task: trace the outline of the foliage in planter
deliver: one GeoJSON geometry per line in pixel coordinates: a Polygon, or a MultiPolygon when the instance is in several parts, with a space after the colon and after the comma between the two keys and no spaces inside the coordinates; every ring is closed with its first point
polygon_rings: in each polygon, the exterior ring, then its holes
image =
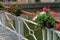
{"type": "Polygon", "coordinates": [[[11,7],[8,7],[7,10],[9,13],[13,13],[17,16],[20,16],[21,12],[22,9],[17,5],[16,4],[11,7]]]}
{"type": "Polygon", "coordinates": [[[0,2],[0,10],[3,10],[4,9],[4,5],[3,2],[0,2]]]}
{"type": "Polygon", "coordinates": [[[21,11],[22,9],[17,5],[16,4],[14,8],[13,6],[13,11],[16,12],[17,10],[21,11]]]}
{"type": "Polygon", "coordinates": [[[16,4],[11,7],[9,7],[7,11],[16,15],[16,16],[20,16],[21,12],[22,9],[16,4]]]}
{"type": "Polygon", "coordinates": [[[13,12],[14,12],[16,16],[20,16],[22,12],[21,10],[23,10],[17,5],[13,8],[13,12]]]}
{"type": "Polygon", "coordinates": [[[54,17],[53,18],[54,15],[57,16],[57,14],[54,14],[52,17],[52,13],[48,7],[48,9],[45,7],[44,7],[42,12],[38,15],[36,20],[37,22],[37,26],[35,27],[41,27],[39,26],[44,27],[51,28],[55,28],[56,24],[54,17]]]}
{"type": "Polygon", "coordinates": [[[39,26],[46,27],[46,23],[49,22],[47,23],[51,23],[51,24],[54,28],[55,24],[56,24],[54,19],[49,12],[45,12],[47,13],[43,15],[39,15],[37,18],[38,27],[39,26]]]}

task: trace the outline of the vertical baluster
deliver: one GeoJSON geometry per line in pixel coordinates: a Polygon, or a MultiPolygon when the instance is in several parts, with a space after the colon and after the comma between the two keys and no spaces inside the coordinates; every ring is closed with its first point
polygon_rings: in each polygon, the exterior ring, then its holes
{"type": "Polygon", "coordinates": [[[5,23],[5,18],[4,13],[1,12],[1,17],[2,17],[1,21],[4,25],[5,23]]]}
{"type": "Polygon", "coordinates": [[[17,27],[18,31],[19,35],[20,33],[20,28],[21,26],[20,21],[17,16],[17,25],[18,29],[17,27]]]}
{"type": "MultiPolygon", "coordinates": [[[[18,33],[18,21],[16,17],[15,19],[15,25],[17,33],[18,33]]],[[[20,40],[20,36],[19,39],[17,40],[20,40]]],[[[20,30],[20,29],[19,28],[19,30],[20,30]]],[[[20,33],[19,32],[19,34],[20,34],[20,33]]]]}
{"type": "Polygon", "coordinates": [[[52,40],[51,32],[48,28],[47,31],[47,40],[52,40]]]}
{"type": "Polygon", "coordinates": [[[46,30],[42,30],[42,32],[43,40],[46,40],[46,30]]]}
{"type": "Polygon", "coordinates": [[[53,32],[53,40],[57,40],[57,36],[56,33],[53,32]]]}
{"type": "MultiPolygon", "coordinates": [[[[21,30],[20,26],[20,22],[17,16],[15,19],[15,26],[16,24],[15,28],[16,26],[16,30],[20,35],[20,30],[21,30]]],[[[18,40],[22,40],[20,38],[20,36],[18,40]]]]}
{"type": "Polygon", "coordinates": [[[19,34],[24,35],[23,32],[23,23],[21,19],[18,18],[20,17],[16,17],[15,20],[16,29],[19,34]]]}
{"type": "Polygon", "coordinates": [[[15,22],[14,25],[16,29],[17,32],[17,18],[15,18],[15,22]]]}

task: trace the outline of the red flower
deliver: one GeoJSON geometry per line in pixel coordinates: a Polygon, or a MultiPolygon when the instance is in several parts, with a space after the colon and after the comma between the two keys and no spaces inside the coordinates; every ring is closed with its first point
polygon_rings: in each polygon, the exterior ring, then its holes
{"type": "Polygon", "coordinates": [[[34,12],[32,12],[31,11],[30,16],[33,16],[34,14],[34,12]]]}
{"type": "Polygon", "coordinates": [[[49,8],[48,7],[47,12],[50,12],[52,10],[49,8]]]}
{"type": "Polygon", "coordinates": [[[54,17],[58,16],[57,15],[57,12],[53,12],[52,15],[54,17]]]}
{"type": "Polygon", "coordinates": [[[48,9],[45,7],[41,10],[46,11],[48,9]]]}
{"type": "Polygon", "coordinates": [[[37,10],[36,15],[39,15],[41,13],[38,11],[37,10]]]}
{"type": "Polygon", "coordinates": [[[56,29],[59,29],[60,28],[60,24],[56,24],[56,29]]]}

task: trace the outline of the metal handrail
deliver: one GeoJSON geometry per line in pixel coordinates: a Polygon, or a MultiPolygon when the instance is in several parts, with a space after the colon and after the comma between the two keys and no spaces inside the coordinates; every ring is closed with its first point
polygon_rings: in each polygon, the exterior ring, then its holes
{"type": "MultiPolygon", "coordinates": [[[[34,22],[21,17],[18,17],[18,19],[20,19],[33,24],[36,25],[38,24],[34,22]]],[[[60,37],[60,31],[59,31],[55,29],[51,29],[45,28],[47,29],[54,32],[55,33],[60,37]]],[[[17,17],[7,12],[5,12],[6,14],[11,15],[14,17],[17,17]]]]}

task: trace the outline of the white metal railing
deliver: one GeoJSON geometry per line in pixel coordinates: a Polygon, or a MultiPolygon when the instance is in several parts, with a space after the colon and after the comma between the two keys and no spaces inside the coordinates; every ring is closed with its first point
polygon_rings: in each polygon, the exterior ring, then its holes
{"type": "Polygon", "coordinates": [[[5,28],[9,30],[19,36],[19,38],[21,38],[23,40],[29,40],[27,39],[21,35],[17,33],[17,32],[12,30],[3,24],[2,23],[0,20],[0,25],[5,28]]]}
{"type": "Polygon", "coordinates": [[[12,23],[11,23],[11,19],[6,15],[5,12],[0,11],[0,17],[3,17],[0,19],[0,25],[6,28],[7,29],[19,36],[19,40],[29,40],[23,37],[22,35],[20,35],[19,33],[18,34],[12,23]],[[10,28],[7,27],[5,24],[5,21],[7,18],[8,21],[12,27],[12,26],[13,30],[10,29],[10,28]],[[13,30],[15,30],[13,31],[13,30]]]}
{"type": "MultiPolygon", "coordinates": [[[[30,29],[26,22],[25,21],[29,22],[36,25],[36,23],[23,18],[14,16],[15,15],[11,15],[17,18],[18,24],[19,25],[18,28],[19,33],[21,34],[20,29],[21,29],[20,26],[20,19],[23,21],[29,31],[29,35],[33,36],[35,40],[37,40],[37,39],[34,34],[34,30],[30,29]],[[31,34],[31,32],[32,32],[32,33],[31,34]]],[[[7,13],[7,12],[6,11],[6,13],[7,13]]],[[[10,14],[9,13],[9,15],[10,15],[10,14]]],[[[8,18],[8,17],[7,16],[7,18],[8,18]]]]}
{"type": "MultiPolygon", "coordinates": [[[[54,29],[48,29],[46,28],[46,30],[42,30],[42,36],[43,36],[43,40],[57,40],[57,34],[60,37],[60,31],[54,29]],[[52,36],[51,36],[51,32],[53,32],[53,38],[51,38],[52,36]],[[47,39],[46,39],[46,30],[47,30],[47,39]]],[[[32,21],[25,19],[21,17],[16,17],[16,16],[12,15],[13,17],[17,18],[18,24],[19,26],[18,26],[18,33],[20,33],[21,34],[22,32],[21,32],[22,30],[21,30],[20,22],[22,20],[26,26],[29,31],[29,35],[33,36],[34,39],[37,40],[36,36],[34,35],[34,30],[30,29],[26,22],[28,22],[34,24],[34,25],[37,25],[38,24],[32,21]],[[33,32],[31,33],[31,32],[33,32]],[[25,21],[26,21],[26,22],[25,21]]],[[[7,12],[4,12],[6,17],[10,21],[10,18],[7,15],[11,15],[10,13],[7,12]]],[[[12,26],[14,30],[17,30],[12,26]]]]}

